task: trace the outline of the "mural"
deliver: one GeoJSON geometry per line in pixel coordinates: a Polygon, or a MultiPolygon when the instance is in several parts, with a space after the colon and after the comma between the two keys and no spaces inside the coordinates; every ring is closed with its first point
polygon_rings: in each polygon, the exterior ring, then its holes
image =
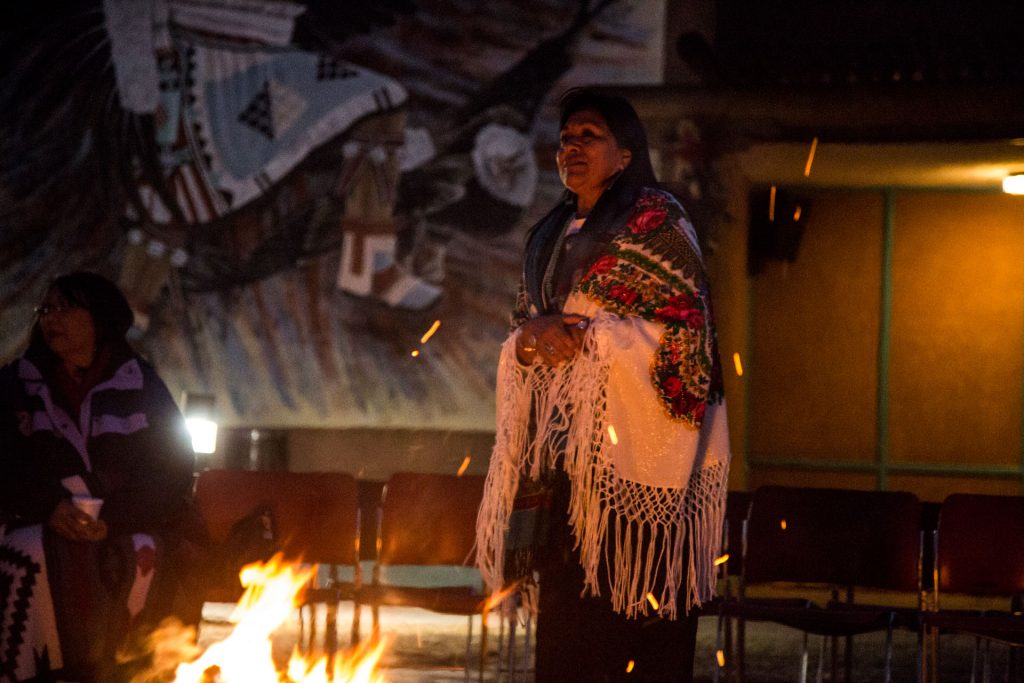
{"type": "Polygon", "coordinates": [[[479,2],[462,0],[291,3],[274,0],[107,0],[4,9],[3,35],[0,130],[0,357],[9,358],[19,351],[47,281],[58,272],[87,267],[117,279],[137,310],[136,345],[152,359],[172,389],[214,393],[226,425],[492,429],[493,374],[516,282],[524,228],[553,202],[561,190],[552,166],[557,127],[551,101],[570,84],[660,81],[663,0],[543,0],[479,2]]]}

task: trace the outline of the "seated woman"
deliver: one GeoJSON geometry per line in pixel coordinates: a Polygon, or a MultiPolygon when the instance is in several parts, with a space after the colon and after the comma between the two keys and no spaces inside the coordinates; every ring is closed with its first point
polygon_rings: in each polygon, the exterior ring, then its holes
{"type": "Polygon", "coordinates": [[[133,322],[132,309],[114,284],[96,274],[81,272],[57,277],[39,307],[25,355],[0,370],[0,517],[9,520],[0,540],[0,681],[108,681],[113,679],[114,653],[130,628],[168,612],[173,589],[162,561],[187,509],[194,457],[180,412],[155,370],[130,348],[125,337],[133,322]]]}

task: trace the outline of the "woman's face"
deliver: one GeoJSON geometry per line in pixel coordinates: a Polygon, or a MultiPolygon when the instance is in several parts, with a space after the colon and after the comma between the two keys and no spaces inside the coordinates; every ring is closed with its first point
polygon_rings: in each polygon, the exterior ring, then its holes
{"type": "Polygon", "coordinates": [[[84,366],[91,363],[95,354],[96,334],[93,318],[87,309],[70,303],[56,290],[50,290],[38,310],[39,322],[44,340],[49,348],[62,360],[84,366]]]}
{"type": "Polygon", "coordinates": [[[606,188],[607,181],[614,175],[627,167],[631,159],[631,151],[619,145],[602,115],[595,111],[581,110],[570,115],[560,133],[560,143],[556,158],[560,178],[565,187],[577,195],[577,208],[581,211],[589,211],[606,188]]]}

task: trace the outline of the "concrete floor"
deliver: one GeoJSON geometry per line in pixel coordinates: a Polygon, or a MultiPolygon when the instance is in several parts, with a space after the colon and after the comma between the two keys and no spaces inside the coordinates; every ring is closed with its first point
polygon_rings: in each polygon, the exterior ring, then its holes
{"type": "MultiPolygon", "coordinates": [[[[382,676],[390,683],[465,681],[467,618],[435,614],[415,608],[381,608],[381,632],[392,639],[381,663],[382,676]]],[[[797,631],[773,624],[749,623],[747,629],[747,680],[753,683],[790,683],[799,681],[803,635],[797,631]]],[[[854,639],[854,681],[883,681],[885,634],[868,634],[854,639]]],[[[969,681],[974,640],[958,636],[944,636],[939,682],[969,681]]],[[[490,617],[487,663],[484,673],[484,681],[532,681],[529,670],[523,671],[524,646],[523,630],[519,629],[517,640],[518,676],[510,677],[504,665],[500,675],[497,649],[499,621],[495,614],[490,617]]],[[[703,617],[700,622],[695,667],[695,682],[708,683],[714,680],[717,625],[716,617],[703,617]]],[[[914,681],[917,649],[916,633],[897,632],[894,637],[893,672],[892,680],[896,683],[914,681]]],[[[230,614],[231,604],[208,604],[204,613],[206,620],[200,632],[200,645],[204,646],[225,636],[230,627],[221,622],[230,614]]],[[[278,633],[275,639],[275,653],[284,660],[298,640],[300,625],[297,613],[278,633]]],[[[808,644],[808,680],[814,682],[823,648],[821,638],[810,636],[808,644]]],[[[1006,648],[994,645],[991,649],[992,680],[1002,680],[1006,664],[1006,648]]],[[[351,604],[342,604],[338,616],[340,643],[347,646],[352,614],[351,604]]],[[[478,681],[479,618],[473,624],[470,680],[478,681]]],[[[825,648],[821,680],[829,681],[829,651],[825,648]]],[[[364,609],[362,620],[363,636],[368,635],[370,628],[369,609],[364,609]]],[[[507,658],[508,634],[506,630],[502,650],[507,658]]]]}

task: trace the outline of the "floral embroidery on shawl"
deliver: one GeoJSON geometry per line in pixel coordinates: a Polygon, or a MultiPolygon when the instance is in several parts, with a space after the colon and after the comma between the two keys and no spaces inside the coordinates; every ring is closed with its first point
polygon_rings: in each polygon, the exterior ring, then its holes
{"type": "Polygon", "coordinates": [[[608,253],[597,259],[576,287],[592,300],[620,315],[634,315],[649,321],[662,323],[665,329],[651,368],[652,380],[669,415],[695,429],[701,425],[707,404],[719,402],[724,394],[715,336],[711,326],[710,299],[700,260],[683,233],[681,225],[688,220],[683,209],[665,193],[645,189],[627,225],[627,229],[614,240],[608,253]]]}

